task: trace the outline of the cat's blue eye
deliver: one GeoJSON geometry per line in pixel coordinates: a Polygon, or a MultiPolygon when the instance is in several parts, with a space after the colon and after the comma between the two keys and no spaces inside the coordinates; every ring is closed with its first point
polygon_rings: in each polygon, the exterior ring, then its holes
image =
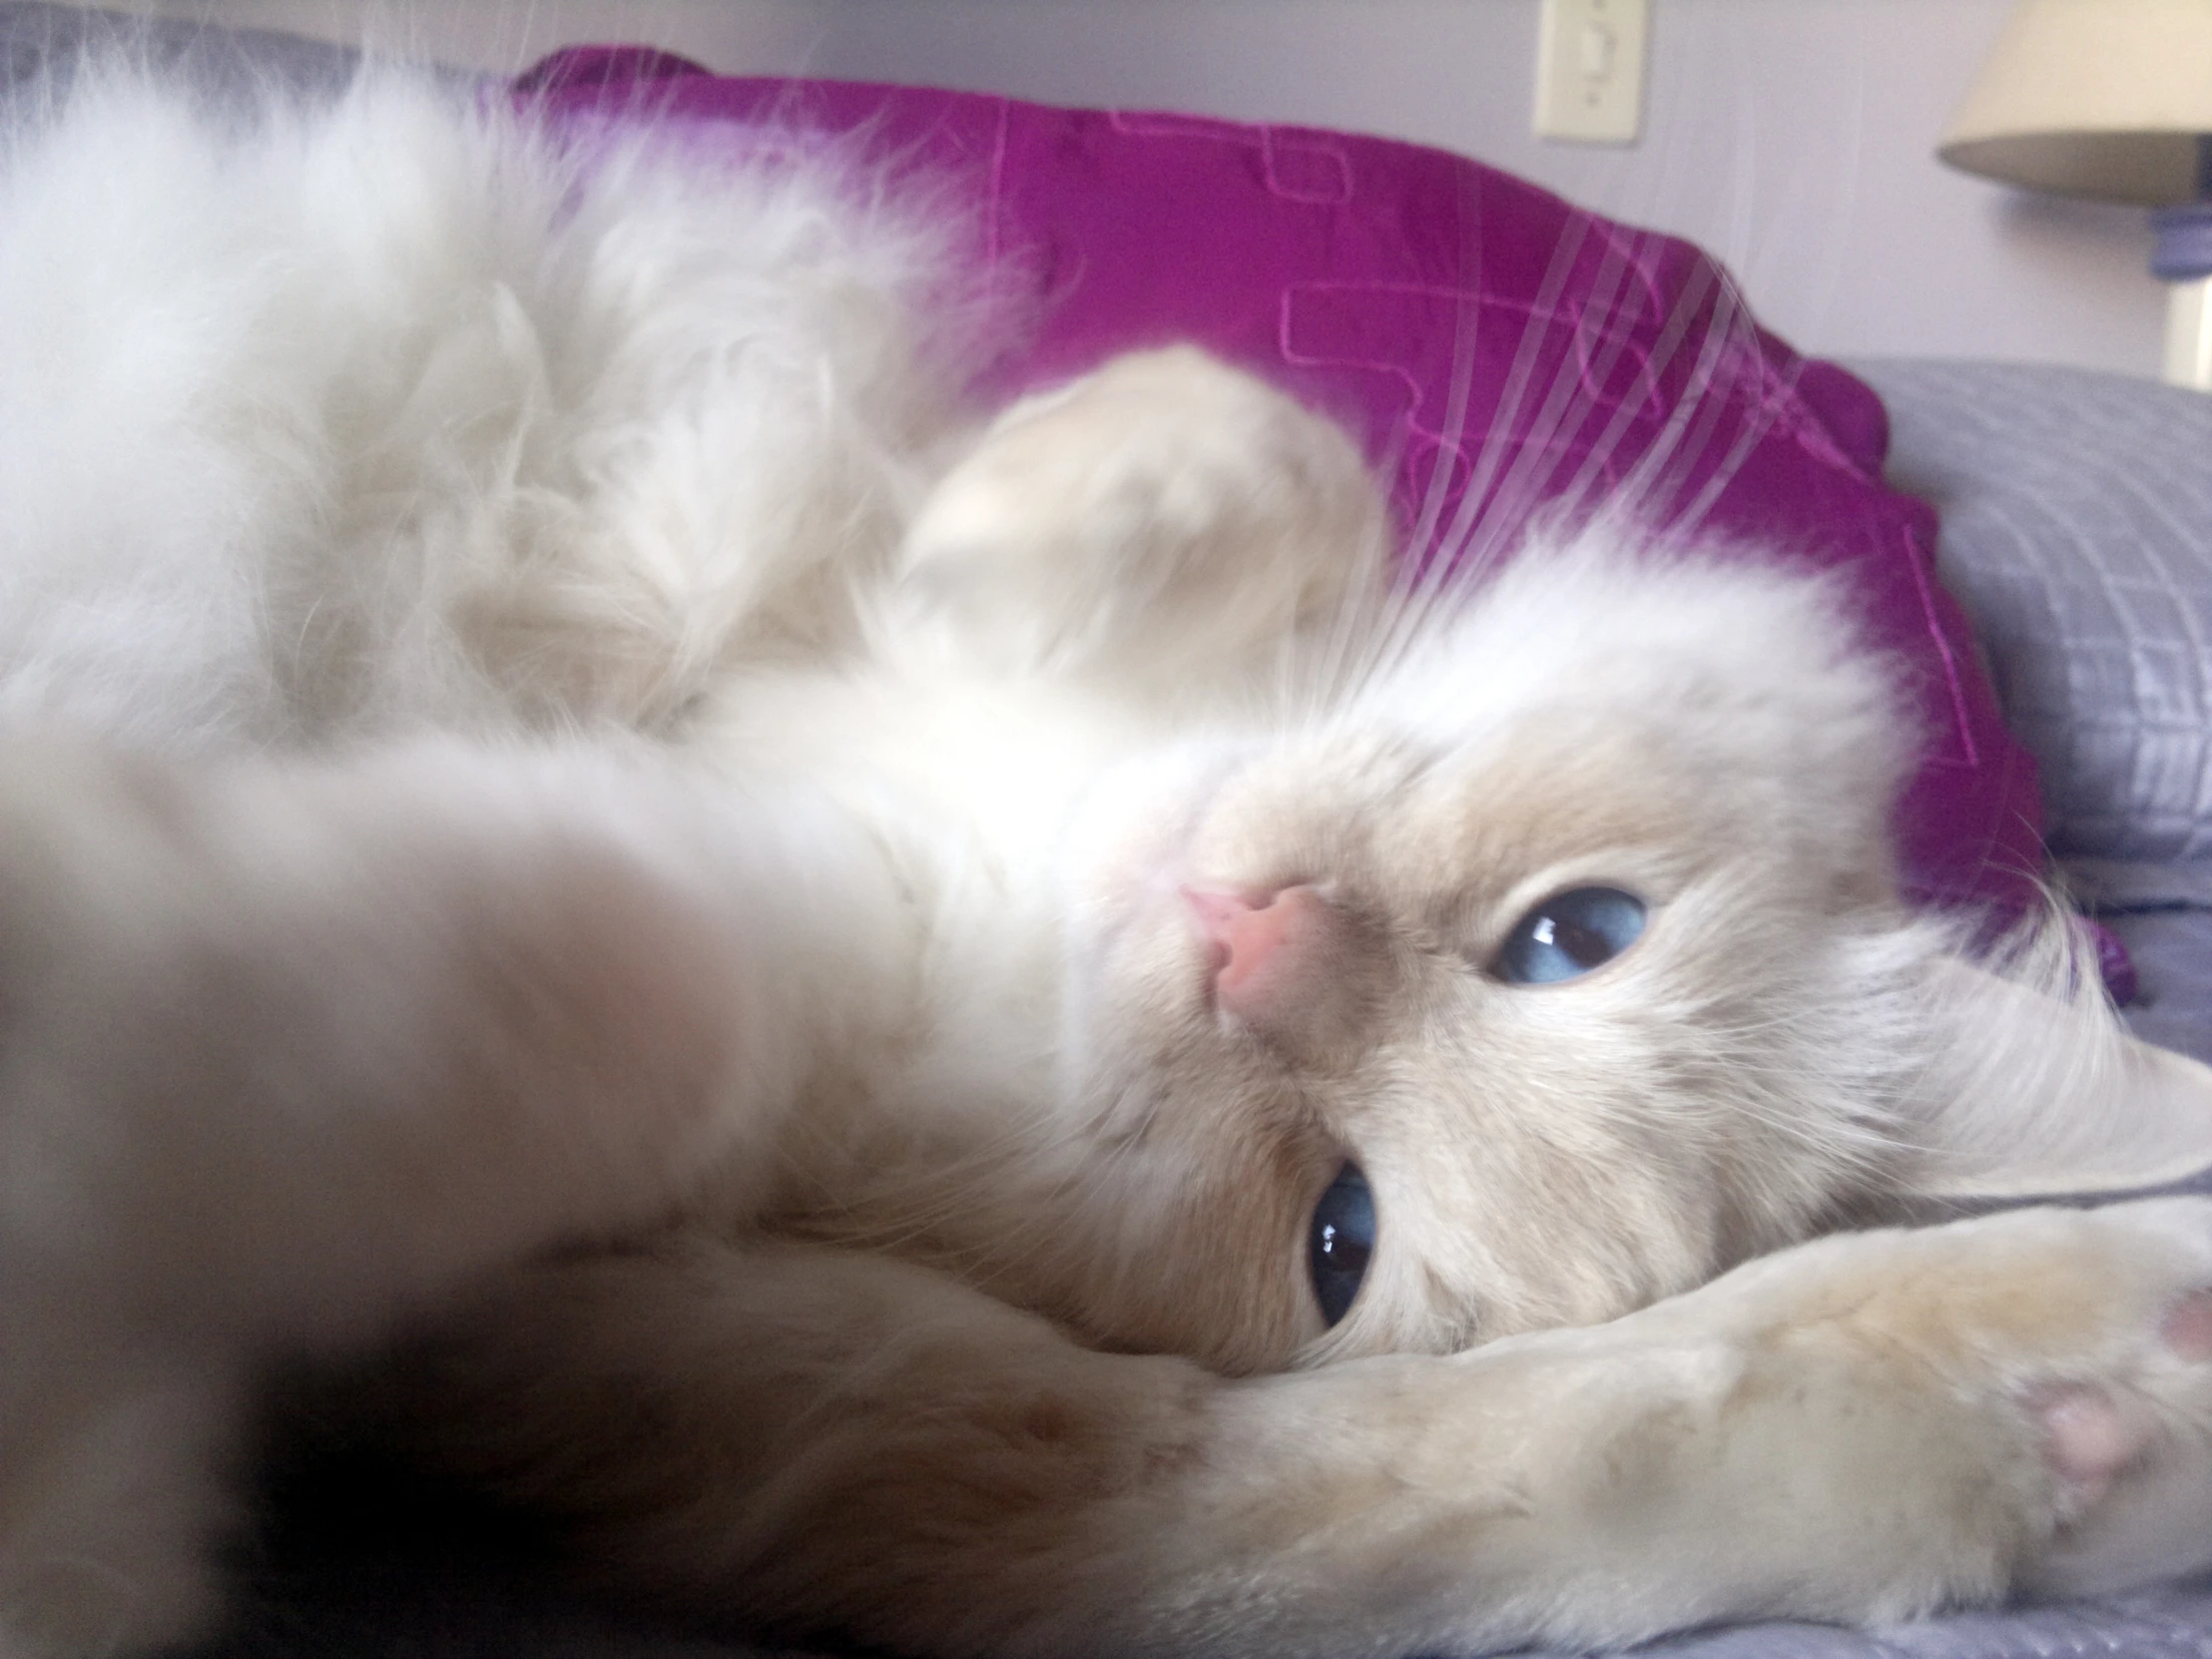
{"type": "Polygon", "coordinates": [[[1513,984],[1546,984],[1572,979],[1613,959],[1641,935],[1646,923],[1646,905],[1632,894],[1612,887],[1590,886],[1567,889],[1536,904],[1512,929],[1497,954],[1493,970],[1499,978],[1513,984]]]}
{"type": "Polygon", "coordinates": [[[1359,1292],[1375,1248],[1377,1227],[1373,1196],[1361,1169],[1348,1161],[1317,1203],[1310,1226],[1309,1243],[1310,1274],[1316,1300],[1326,1323],[1333,1328],[1346,1316],[1359,1292]]]}

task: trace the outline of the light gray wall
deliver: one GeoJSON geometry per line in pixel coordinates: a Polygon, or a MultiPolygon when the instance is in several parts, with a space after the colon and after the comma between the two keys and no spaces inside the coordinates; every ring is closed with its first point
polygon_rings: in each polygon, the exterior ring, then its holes
{"type": "MultiPolygon", "coordinates": [[[[382,0],[376,33],[486,67],[513,68],[562,41],[619,38],[654,40],[733,73],[786,73],[922,82],[1075,104],[1169,107],[1230,117],[1358,128],[1454,148],[1523,175],[1606,213],[1690,236],[1733,265],[1764,321],[1805,349],[1834,354],[1934,354],[2063,362],[2149,375],[2158,367],[2164,292],[2146,273],[2150,234],[2139,210],[2033,199],[1949,171],[1933,159],[1936,138],[1998,28],[2010,0],[1651,0],[1653,53],[1644,142],[1627,151],[1545,143],[1529,135],[1538,0],[382,0]]],[[[275,24],[346,37],[359,31],[359,0],[125,0],[143,10],[275,24]]]]}

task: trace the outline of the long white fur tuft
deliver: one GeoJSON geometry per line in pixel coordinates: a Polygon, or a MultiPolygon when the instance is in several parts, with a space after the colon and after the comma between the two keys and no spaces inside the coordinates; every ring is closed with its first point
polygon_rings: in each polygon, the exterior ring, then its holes
{"type": "Polygon", "coordinates": [[[51,120],[10,135],[0,217],[43,228],[0,252],[0,713],[56,716],[162,740],[321,741],[418,725],[480,729],[599,721],[670,730],[736,652],[848,640],[851,579],[881,565],[920,486],[916,462],[951,422],[958,359],[983,303],[955,272],[959,219],[768,135],[737,157],[674,131],[650,138],[614,126],[554,135],[498,99],[372,69],[335,101],[224,112],[112,63],[84,69],[51,120]]]}

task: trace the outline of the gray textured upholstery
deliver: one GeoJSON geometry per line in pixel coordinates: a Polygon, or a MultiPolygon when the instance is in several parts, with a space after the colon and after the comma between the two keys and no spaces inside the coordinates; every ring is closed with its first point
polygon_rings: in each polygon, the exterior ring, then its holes
{"type": "Polygon", "coordinates": [[[1882,393],[1893,421],[1890,481],[1934,503],[1942,514],[1939,573],[1973,619],[2011,726],[2037,758],[2049,817],[2049,841],[2081,902],[2127,942],[2142,988],[2128,1020],[2142,1036],[2212,1060],[2212,396],[2123,377],[2058,367],[1921,360],[1872,360],[1851,364],[1882,393]]]}
{"type": "Polygon", "coordinates": [[[1934,503],[1941,513],[1940,574],[1977,625],[2011,726],[2039,760],[2052,849],[2059,857],[2166,860],[2212,858],[2212,396],[2118,376],[2064,368],[1964,362],[1885,360],[1851,364],[1881,392],[1893,418],[1891,482],[1934,503]]]}
{"type": "Polygon", "coordinates": [[[1865,1632],[1793,1623],[1758,1624],[1668,1640],[1635,1651],[1652,1659],[2212,1659],[2212,1591],[2200,1585],[2166,1587],[2097,1601],[2003,1612],[1958,1615],[1865,1632]]]}
{"type": "Polygon", "coordinates": [[[52,86],[56,76],[65,76],[86,48],[126,41],[146,62],[176,70],[191,84],[217,98],[241,97],[250,88],[276,86],[295,92],[333,91],[343,86],[359,61],[357,52],[277,31],[229,29],[175,22],[147,23],[136,18],[54,4],[0,3],[0,89],[19,107],[26,85],[52,86]]]}

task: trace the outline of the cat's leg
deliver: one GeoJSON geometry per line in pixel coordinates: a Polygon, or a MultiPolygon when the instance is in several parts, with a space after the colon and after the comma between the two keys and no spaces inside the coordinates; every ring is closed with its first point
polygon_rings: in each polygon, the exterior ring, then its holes
{"type": "Polygon", "coordinates": [[[1381,1357],[1285,1376],[1226,1381],[1182,1360],[1089,1353],[1032,1317],[893,1261],[795,1248],[745,1255],[705,1239],[536,1271],[473,1314],[425,1368],[457,1412],[441,1431],[454,1460],[586,1525],[590,1560],[682,1603],[799,1632],[827,1626],[914,1653],[1421,1653],[1624,1642],[1700,1622],[1766,1616],[1882,1621],[2033,1587],[2112,1587],[2212,1560],[2212,1205],[2187,1200],[2090,1214],[2035,1211],[1927,1231],[1843,1236],[1768,1260],[1614,1325],[1514,1339],[1452,1358],[1381,1357]]]}
{"type": "Polygon", "coordinates": [[[887,627],[892,647],[1004,672],[1110,676],[1117,686],[1234,683],[1276,665],[1282,648],[1297,640],[1324,649],[1379,597],[1386,576],[1387,517],[1366,462],[1346,434],[1273,386],[1185,345],[1125,356],[1066,386],[1014,403],[928,497],[905,537],[887,627]]]}
{"type": "Polygon", "coordinates": [[[741,1206],[817,1053],[850,1048],[877,992],[895,1003],[908,951],[882,929],[900,908],[874,848],[835,815],[793,796],[726,786],[706,796],[652,758],[578,750],[490,753],[434,743],[340,765],[179,764],[68,742],[0,743],[0,1653],[61,1630],[39,1653],[109,1652],[98,1599],[74,1625],[58,1610],[103,1578],[145,1589],[137,1642],[204,1611],[198,1552],[224,1510],[218,1474],[237,1378],[261,1358],[358,1344],[482,1272],[561,1238],[598,1236],[658,1220],[715,1170],[741,1206]]]}

